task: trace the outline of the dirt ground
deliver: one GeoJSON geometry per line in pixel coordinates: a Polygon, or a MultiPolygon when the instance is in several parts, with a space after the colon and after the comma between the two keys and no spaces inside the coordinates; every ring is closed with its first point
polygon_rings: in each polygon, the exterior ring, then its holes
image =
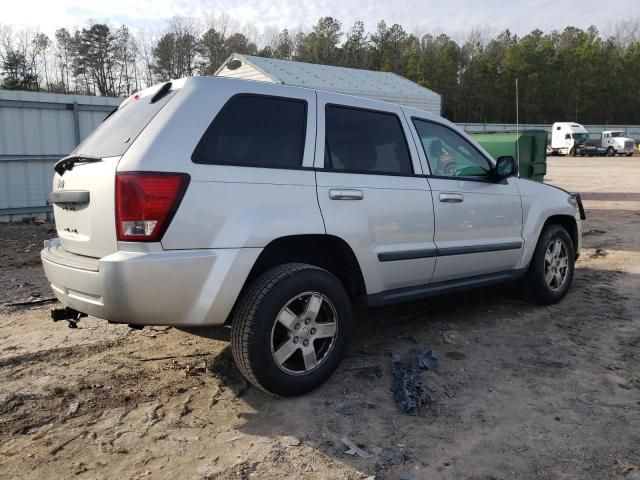
{"type": "MultiPolygon", "coordinates": [[[[226,330],[207,330],[195,334],[163,327],[137,331],[88,317],[76,331],[49,319],[50,303],[0,307],[0,479],[34,478],[122,479],[126,478],[225,479],[416,479],[602,479],[637,478],[640,461],[640,158],[555,158],[549,160],[548,182],[583,194],[587,213],[583,248],[572,290],[558,306],[538,307],[522,302],[511,288],[499,287],[395,307],[360,312],[349,354],[330,381],[313,393],[295,399],[275,399],[246,384],[232,363],[226,330]],[[426,345],[432,345],[441,362],[437,370],[422,373],[433,402],[416,417],[399,413],[392,398],[391,353],[407,354],[426,345]],[[367,459],[345,454],[344,435],[373,456],[367,459]]],[[[52,236],[51,225],[0,226],[0,304],[34,301],[51,297],[38,262],[38,252],[42,239],[52,236]]]]}

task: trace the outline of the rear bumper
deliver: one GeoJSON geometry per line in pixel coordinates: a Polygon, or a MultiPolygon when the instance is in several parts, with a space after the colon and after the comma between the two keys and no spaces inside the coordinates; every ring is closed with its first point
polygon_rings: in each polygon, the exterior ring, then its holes
{"type": "Polygon", "coordinates": [[[113,322],[146,325],[164,325],[187,326],[212,325],[224,323],[261,249],[254,248],[163,251],[150,253],[121,251],[96,260],[72,254],[61,249],[58,240],[54,238],[41,252],[42,263],[53,292],[61,303],[78,311],[113,322]]]}

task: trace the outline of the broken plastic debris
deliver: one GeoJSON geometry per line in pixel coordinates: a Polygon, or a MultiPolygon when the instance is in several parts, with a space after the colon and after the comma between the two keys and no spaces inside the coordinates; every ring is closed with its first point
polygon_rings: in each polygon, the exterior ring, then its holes
{"type": "Polygon", "coordinates": [[[448,386],[444,386],[444,391],[447,397],[452,398],[456,396],[456,390],[453,388],[448,386]]]}
{"type": "Polygon", "coordinates": [[[337,406],[335,410],[336,413],[347,416],[353,414],[353,409],[351,405],[346,403],[342,403],[337,406]]]}
{"type": "Polygon", "coordinates": [[[418,365],[422,368],[424,368],[432,370],[438,368],[438,359],[434,356],[433,351],[431,346],[427,346],[417,357],[418,365]]]}
{"type": "Polygon", "coordinates": [[[399,409],[404,413],[411,415],[418,415],[420,407],[431,403],[431,398],[424,389],[420,375],[420,369],[416,355],[412,356],[409,362],[405,362],[400,355],[394,354],[392,358],[393,387],[395,402],[399,409]]]}
{"type": "Polygon", "coordinates": [[[373,455],[363,450],[356,445],[345,435],[341,440],[343,444],[345,444],[349,449],[344,453],[353,456],[359,456],[360,458],[367,459],[371,458],[373,455]]]}

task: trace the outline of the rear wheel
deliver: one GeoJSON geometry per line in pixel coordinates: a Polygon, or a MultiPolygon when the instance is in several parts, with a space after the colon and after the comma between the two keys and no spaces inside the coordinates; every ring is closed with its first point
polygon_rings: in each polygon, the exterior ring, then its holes
{"type": "Polygon", "coordinates": [[[564,227],[553,224],[546,227],[542,233],[535,250],[528,270],[522,282],[523,292],[528,299],[539,304],[551,304],[556,303],[564,297],[570,287],[573,277],[575,265],[575,251],[572,240],[564,227]]]}
{"type": "Polygon", "coordinates": [[[233,356],[242,374],[257,387],[272,394],[287,396],[299,395],[315,389],[328,379],[339,364],[347,346],[351,328],[351,307],[349,298],[340,281],[328,271],[306,264],[284,264],[269,270],[256,279],[241,297],[232,320],[231,340],[233,356]]]}

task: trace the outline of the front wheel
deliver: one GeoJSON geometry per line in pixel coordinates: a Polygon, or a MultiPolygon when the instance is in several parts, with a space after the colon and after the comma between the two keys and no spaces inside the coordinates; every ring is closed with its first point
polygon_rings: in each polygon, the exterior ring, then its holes
{"type": "Polygon", "coordinates": [[[634,154],[632,153],[626,153],[627,158],[628,157],[630,157],[634,154]]]}
{"type": "Polygon", "coordinates": [[[232,320],[231,345],[234,358],[242,374],[257,387],[269,393],[284,396],[292,396],[304,394],[318,387],[328,379],[338,366],[346,350],[351,328],[351,307],[349,298],[340,281],[328,271],[307,264],[291,263],[275,267],[258,277],[240,298],[232,320]]]}
{"type": "Polygon", "coordinates": [[[610,156],[615,156],[615,149],[614,151],[613,147],[608,147],[606,151],[606,155],[612,157],[610,156]]]}
{"type": "Polygon", "coordinates": [[[523,291],[525,297],[535,303],[545,305],[559,302],[566,294],[572,282],[575,265],[575,251],[573,243],[565,228],[555,223],[546,227],[541,235],[533,255],[529,268],[522,281],[523,291]]]}

